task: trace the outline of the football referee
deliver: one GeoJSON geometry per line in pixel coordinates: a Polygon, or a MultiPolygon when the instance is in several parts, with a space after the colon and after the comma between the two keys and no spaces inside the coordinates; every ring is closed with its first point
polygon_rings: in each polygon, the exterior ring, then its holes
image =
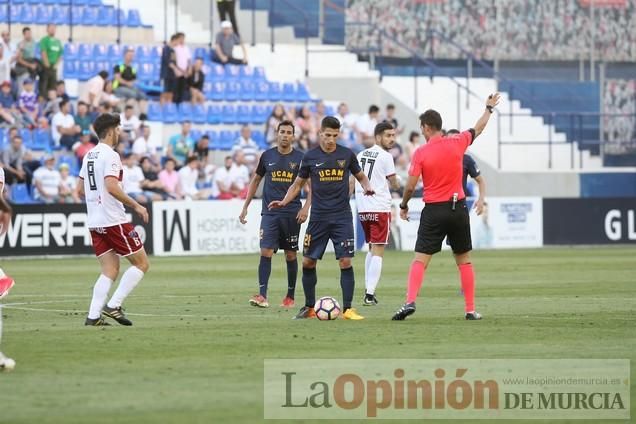
{"type": "Polygon", "coordinates": [[[499,92],[488,96],[485,110],[472,129],[446,137],[442,135],[442,117],[436,110],[428,110],[420,116],[420,128],[427,143],[415,151],[409,171],[409,175],[401,205],[401,219],[408,220],[408,203],[421,176],[423,180],[425,206],[421,214],[415,249],[415,255],[409,271],[406,303],[393,315],[393,320],[403,320],[416,311],[415,302],[424,278],[425,271],[433,255],[441,250],[442,241],[447,237],[454,254],[459,271],[465,302],[465,319],[470,320],[479,320],[482,316],[475,311],[474,301],[475,285],[475,278],[470,256],[472,248],[468,211],[462,186],[463,156],[466,150],[483,131],[500,99],[499,92]]]}

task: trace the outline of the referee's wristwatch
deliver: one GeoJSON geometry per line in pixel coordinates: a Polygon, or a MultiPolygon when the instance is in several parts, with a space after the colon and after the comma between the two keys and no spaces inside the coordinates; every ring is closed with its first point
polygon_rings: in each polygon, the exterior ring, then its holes
{"type": "Polygon", "coordinates": [[[492,114],[494,110],[494,107],[489,105],[486,105],[486,109],[492,114]]]}
{"type": "Polygon", "coordinates": [[[399,207],[402,210],[404,210],[408,209],[408,205],[405,205],[401,203],[400,202],[399,207]]]}

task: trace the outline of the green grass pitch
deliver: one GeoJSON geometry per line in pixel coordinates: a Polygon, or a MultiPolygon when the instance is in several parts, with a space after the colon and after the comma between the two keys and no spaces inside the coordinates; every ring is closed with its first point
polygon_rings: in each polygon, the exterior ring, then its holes
{"type": "MultiPolygon", "coordinates": [[[[402,358],[636,358],[636,252],[633,248],[600,248],[481,251],[473,253],[477,277],[477,306],[486,318],[480,322],[465,322],[456,268],[449,253],[437,255],[428,271],[415,314],[403,323],[390,322],[391,313],[402,303],[406,276],[412,253],[388,253],[377,294],[381,305],[357,309],[368,319],[358,322],[291,321],[294,312],[278,308],[286,286],[284,258],[275,256],[270,287],[270,310],[250,308],[247,301],[256,291],[257,255],[244,256],[151,258],[151,271],[124,305],[134,321],[134,327],[86,328],[83,324],[97,270],[96,259],[2,260],[0,266],[18,282],[5,303],[23,304],[4,309],[4,333],[1,350],[18,361],[15,372],[0,374],[0,423],[137,423],[255,423],[263,420],[263,358],[402,358]]],[[[319,264],[317,295],[341,297],[336,262],[330,254],[319,264]]],[[[363,291],[363,253],[354,259],[357,284],[355,301],[359,306],[363,291]]],[[[636,403],[633,370],[631,378],[631,404],[636,403]]],[[[299,281],[296,301],[303,302],[302,289],[299,281]]]]}

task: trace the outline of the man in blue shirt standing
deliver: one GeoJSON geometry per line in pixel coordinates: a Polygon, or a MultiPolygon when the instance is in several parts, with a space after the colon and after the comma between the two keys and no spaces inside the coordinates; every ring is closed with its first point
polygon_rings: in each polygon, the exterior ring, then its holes
{"type": "Polygon", "coordinates": [[[336,117],[328,116],[322,120],[319,134],[320,145],[304,155],[298,176],[287,192],[283,200],[273,201],[268,205],[271,210],[285,207],[295,199],[309,178],[311,180],[312,210],[304,241],[302,282],[306,301],[294,319],[315,318],[314,304],[316,300],[315,287],[317,283],[316,264],[323,255],[329,240],[333,242],[336,257],[339,261],[341,274],[340,281],[343,297],[343,315],[345,319],[359,320],[364,319],[351,307],[355,285],[354,273],[351,261],[355,251],[354,231],[351,210],[349,201],[350,195],[349,176],[353,175],[361,185],[366,195],[373,195],[374,191],[371,186],[367,177],[362,170],[354,153],[349,149],[337,144],[340,133],[340,123],[336,117]]]}
{"type": "Polygon", "coordinates": [[[284,249],[286,258],[288,281],[287,294],[280,306],[289,308],[294,306],[294,298],[298,267],[297,262],[298,241],[301,224],[306,220],[311,203],[311,196],[309,195],[303,208],[300,200],[300,196],[296,196],[283,208],[268,210],[269,203],[273,201],[283,199],[289,188],[298,175],[303,154],[292,147],[294,136],[294,124],[288,120],[284,120],[277,125],[277,146],[266,151],[261,156],[255,174],[250,183],[242,211],[239,217],[240,223],[245,224],[249,205],[254,196],[261,181],[265,179],[263,191],[260,233],[260,243],[261,255],[258,269],[259,289],[259,294],[252,297],[249,302],[253,306],[265,308],[270,306],[267,299],[267,291],[269,279],[271,272],[271,260],[274,253],[280,248],[284,249]]]}

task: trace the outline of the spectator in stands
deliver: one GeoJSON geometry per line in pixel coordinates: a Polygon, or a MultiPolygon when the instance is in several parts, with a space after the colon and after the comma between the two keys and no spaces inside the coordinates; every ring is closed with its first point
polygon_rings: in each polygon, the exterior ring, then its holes
{"type": "Polygon", "coordinates": [[[42,107],[41,112],[41,116],[43,116],[50,120],[53,115],[57,114],[60,110],[60,105],[61,99],[57,97],[57,90],[49,90],[47,94],[47,100],[42,107]]]}
{"type": "Polygon", "coordinates": [[[247,187],[249,183],[250,179],[250,172],[247,166],[245,156],[242,150],[239,150],[234,153],[233,158],[233,164],[231,169],[233,184],[239,192],[238,197],[244,198],[247,192],[247,187]]]}
{"type": "Polygon", "coordinates": [[[365,144],[368,139],[373,139],[375,127],[378,123],[379,107],[375,105],[371,105],[368,110],[368,113],[360,116],[356,123],[356,130],[358,135],[358,139],[361,144],[365,144]]]}
{"type": "Polygon", "coordinates": [[[134,49],[130,47],[125,50],[123,62],[115,66],[113,70],[114,79],[113,86],[114,94],[118,97],[127,100],[137,100],[139,108],[142,113],[146,113],[146,106],[147,96],[140,88],[136,86],[137,74],[137,69],[133,66],[134,54],[134,49]]]}
{"type": "Polygon", "coordinates": [[[301,137],[306,135],[309,142],[310,148],[317,146],[317,136],[318,128],[315,124],[315,120],[314,119],[309,105],[305,103],[300,110],[299,116],[297,118],[295,122],[296,126],[299,130],[299,132],[297,136],[301,137]]]}
{"type": "Polygon", "coordinates": [[[178,40],[178,35],[174,33],[171,37],[169,42],[164,45],[162,52],[160,71],[160,77],[162,81],[163,91],[160,96],[160,102],[162,105],[173,102],[173,95],[176,88],[176,80],[177,76],[180,72],[176,65],[176,57],[174,48],[177,44],[178,40]]]}
{"type": "Polygon", "coordinates": [[[197,157],[200,162],[203,168],[208,163],[209,151],[209,138],[207,134],[203,134],[197,142],[195,146],[193,154],[197,157]]]}
{"type": "Polygon", "coordinates": [[[277,103],[274,107],[266,123],[265,132],[266,140],[269,145],[275,145],[277,137],[276,132],[278,125],[282,120],[286,119],[286,115],[284,107],[281,103],[277,103]]]}
{"type": "Polygon", "coordinates": [[[295,138],[293,147],[298,150],[304,153],[310,150],[310,143],[307,134],[303,134],[299,137],[295,138]]]}
{"type": "Polygon", "coordinates": [[[164,164],[164,169],[160,171],[158,176],[159,180],[162,184],[163,188],[170,197],[174,199],[179,200],[183,198],[179,181],[179,175],[175,168],[176,168],[176,161],[171,158],[167,158],[164,164]]]}
{"type": "Polygon", "coordinates": [[[39,108],[37,97],[34,91],[33,81],[29,79],[25,79],[23,86],[23,90],[20,94],[18,103],[20,111],[22,115],[22,120],[28,125],[33,126],[36,124],[38,116],[39,108]]]}
{"type": "Polygon", "coordinates": [[[63,47],[61,41],[55,37],[56,29],[56,24],[49,24],[47,27],[47,36],[41,39],[39,44],[40,48],[42,65],[40,70],[39,93],[46,93],[51,89],[56,89],[57,75],[57,65],[63,54],[63,47]]]}
{"type": "Polygon", "coordinates": [[[75,123],[80,127],[81,131],[86,131],[86,130],[90,131],[93,119],[88,112],[88,105],[80,100],[77,105],[77,113],[75,116],[75,123]]]}
{"type": "Polygon", "coordinates": [[[409,163],[412,158],[414,153],[421,145],[421,140],[420,135],[417,131],[412,131],[409,135],[409,142],[406,146],[406,159],[409,163]]]}
{"type": "Polygon", "coordinates": [[[62,100],[70,101],[70,98],[66,91],[66,87],[65,82],[64,80],[61,80],[57,81],[56,86],[57,97],[61,99],[62,100]]]}
{"type": "Polygon", "coordinates": [[[11,72],[16,60],[16,53],[15,48],[10,41],[10,34],[8,30],[3,30],[1,34],[0,45],[0,81],[11,80],[11,72]]]}
{"type": "Polygon", "coordinates": [[[59,171],[55,169],[55,157],[51,154],[47,154],[44,158],[44,165],[38,168],[33,175],[33,183],[35,187],[34,194],[34,199],[47,204],[57,203],[59,201],[61,177],[59,171]]]}
{"type": "Polygon", "coordinates": [[[210,198],[211,193],[209,189],[201,189],[197,188],[197,184],[199,177],[199,170],[200,166],[199,159],[193,155],[187,157],[185,166],[184,166],[178,171],[180,188],[185,198],[192,200],[198,200],[210,198]]]}
{"type": "Polygon", "coordinates": [[[157,196],[161,197],[161,199],[166,200],[170,197],[164,189],[163,183],[159,179],[158,174],[155,170],[155,166],[150,158],[146,157],[142,157],[139,163],[143,173],[144,179],[141,184],[142,189],[145,191],[149,191],[153,193],[157,196]]]}
{"type": "Polygon", "coordinates": [[[336,117],[339,121],[341,125],[340,135],[340,139],[341,143],[345,146],[351,148],[351,143],[355,141],[353,136],[355,130],[356,116],[350,113],[349,109],[347,104],[343,102],[338,105],[336,117]]]}
{"type": "Polygon", "coordinates": [[[174,96],[174,102],[178,104],[185,101],[188,90],[188,86],[187,82],[192,70],[192,55],[190,49],[185,44],[185,34],[181,32],[177,34],[178,38],[174,49],[175,53],[176,65],[179,71],[179,72],[176,76],[176,80],[174,96]]]}
{"type": "Polygon", "coordinates": [[[125,105],[124,113],[120,115],[120,121],[121,131],[120,135],[121,135],[124,142],[130,143],[137,139],[137,132],[141,126],[141,122],[137,115],[134,112],[134,107],[131,105],[125,105]]]}
{"type": "Polygon", "coordinates": [[[403,127],[399,127],[399,123],[396,117],[395,116],[395,105],[391,103],[389,103],[386,107],[385,117],[384,117],[383,121],[391,123],[396,131],[396,136],[398,136],[402,134],[404,130],[404,128],[403,127]]]}
{"type": "Polygon", "coordinates": [[[91,141],[91,134],[90,130],[82,130],[79,141],[72,146],[72,150],[78,160],[78,163],[81,164],[84,157],[95,145],[91,141]]]}
{"type": "Polygon", "coordinates": [[[12,126],[15,125],[21,125],[20,114],[15,105],[15,100],[11,92],[11,83],[8,81],[4,81],[0,86],[0,116],[1,120],[0,125],[8,125],[12,126]]]}
{"type": "Polygon", "coordinates": [[[233,163],[232,156],[226,156],[224,160],[224,166],[217,169],[214,176],[214,179],[219,191],[219,195],[216,197],[220,200],[228,200],[234,198],[238,191],[232,185],[232,177],[231,170],[233,163]]]}
{"type": "Polygon", "coordinates": [[[406,156],[403,151],[401,144],[397,142],[389,149],[389,153],[393,156],[395,167],[396,165],[396,170],[401,171],[399,170],[405,171],[409,163],[406,156]]]}
{"type": "Polygon", "coordinates": [[[247,64],[248,60],[247,51],[240,37],[233,30],[232,23],[228,21],[223,21],[221,24],[221,31],[217,33],[214,48],[215,55],[214,53],[213,61],[221,64],[247,64]],[[233,57],[233,50],[236,45],[240,45],[243,52],[243,58],[241,59],[233,57]]]}
{"type": "Polygon", "coordinates": [[[100,100],[100,104],[107,106],[109,110],[116,108],[118,112],[119,110],[118,106],[121,99],[115,95],[113,91],[113,81],[107,80],[104,85],[102,96],[100,100]]]}
{"type": "Polygon", "coordinates": [[[62,101],[60,104],[60,111],[54,115],[51,121],[51,128],[52,136],[55,146],[61,146],[70,151],[77,140],[78,135],[82,132],[80,126],[75,123],[75,119],[70,112],[70,102],[66,101],[62,101]]]}
{"type": "Polygon", "coordinates": [[[27,182],[28,175],[24,167],[26,159],[27,150],[23,145],[23,140],[17,133],[16,129],[12,128],[9,133],[10,141],[11,139],[10,145],[5,148],[2,155],[2,163],[5,174],[5,181],[7,185],[11,185],[14,183],[20,183],[27,182]]]}
{"type": "Polygon", "coordinates": [[[323,119],[327,116],[326,113],[326,107],[325,103],[321,100],[315,105],[315,112],[311,115],[313,120],[313,124],[316,128],[320,128],[321,123],[323,119]]]}
{"type": "Polygon", "coordinates": [[[250,175],[253,173],[257,166],[261,151],[257,143],[251,138],[251,130],[248,125],[244,125],[241,129],[241,133],[239,139],[235,142],[231,152],[234,157],[239,150],[243,153],[245,164],[249,170],[250,175]]]}
{"type": "Polygon", "coordinates": [[[23,81],[28,78],[34,80],[38,73],[39,62],[35,55],[35,42],[33,39],[31,30],[28,26],[22,29],[23,39],[18,45],[16,55],[16,66],[15,64],[16,84],[20,92],[22,89],[23,81]]]}
{"type": "Polygon", "coordinates": [[[65,203],[81,203],[77,189],[77,177],[70,175],[69,165],[65,163],[61,163],[59,167],[60,178],[59,195],[60,202],[65,203]]]}
{"type": "Polygon", "coordinates": [[[192,104],[204,104],[206,99],[205,98],[203,86],[205,81],[205,76],[202,69],[203,67],[203,59],[198,56],[195,60],[192,70],[192,72],[188,79],[188,85],[190,92],[190,96],[192,104]]]}
{"type": "Polygon", "coordinates": [[[221,23],[229,19],[234,30],[237,35],[239,34],[236,18],[235,11],[235,0],[217,0],[217,7],[221,23]]]}
{"type": "Polygon", "coordinates": [[[141,167],[137,165],[137,162],[134,155],[130,153],[124,154],[123,169],[123,190],[132,198],[141,203],[146,203],[150,201],[162,200],[162,197],[158,194],[154,192],[144,190],[143,187],[145,178],[141,167]]]}
{"type": "Polygon", "coordinates": [[[145,157],[150,158],[153,162],[158,164],[160,161],[158,150],[160,146],[160,142],[151,137],[151,128],[146,123],[140,126],[141,136],[134,141],[132,148],[132,153],[136,155],[139,159],[145,157]]]}
{"type": "Polygon", "coordinates": [[[108,72],[102,69],[99,73],[88,80],[85,85],[79,96],[79,100],[89,105],[92,110],[96,110],[98,107],[101,100],[102,94],[104,91],[104,87],[105,83],[108,78],[108,72]]]}
{"type": "Polygon", "coordinates": [[[187,157],[191,155],[194,149],[194,141],[190,134],[191,124],[189,121],[183,121],[181,132],[170,137],[167,149],[166,156],[175,160],[177,167],[180,167],[184,165],[187,157]]]}

